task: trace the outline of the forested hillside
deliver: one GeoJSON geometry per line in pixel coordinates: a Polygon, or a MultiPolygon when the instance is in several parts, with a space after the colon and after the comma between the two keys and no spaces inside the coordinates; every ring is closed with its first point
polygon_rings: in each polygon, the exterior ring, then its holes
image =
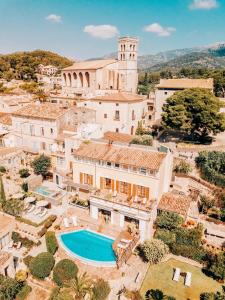
{"type": "Polygon", "coordinates": [[[3,78],[7,80],[16,79],[31,80],[35,79],[35,75],[38,64],[48,65],[50,64],[59,67],[59,69],[66,67],[72,64],[73,62],[67,58],[59,55],[55,53],[49,51],[39,50],[28,52],[18,52],[10,54],[4,55],[0,55],[0,78],[3,78]]]}

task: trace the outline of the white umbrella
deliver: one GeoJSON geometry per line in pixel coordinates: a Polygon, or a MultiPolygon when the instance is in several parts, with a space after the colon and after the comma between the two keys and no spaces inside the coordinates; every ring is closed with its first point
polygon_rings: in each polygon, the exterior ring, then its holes
{"type": "Polygon", "coordinates": [[[42,201],[38,201],[36,204],[36,206],[40,207],[44,207],[48,205],[49,202],[45,200],[40,200],[42,201]]]}
{"type": "Polygon", "coordinates": [[[30,196],[26,198],[25,197],[24,202],[26,204],[28,204],[36,201],[36,198],[32,196],[30,196]]]}
{"type": "Polygon", "coordinates": [[[17,193],[13,195],[12,198],[15,199],[20,199],[24,197],[24,194],[22,193],[17,193]]]}

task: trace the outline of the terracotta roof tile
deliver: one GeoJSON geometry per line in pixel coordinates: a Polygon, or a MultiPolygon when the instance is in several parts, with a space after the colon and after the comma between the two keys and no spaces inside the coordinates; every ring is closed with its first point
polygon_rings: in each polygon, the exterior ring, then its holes
{"type": "Polygon", "coordinates": [[[168,192],[168,193],[163,194],[160,200],[158,207],[159,210],[174,212],[183,216],[186,218],[188,211],[190,207],[191,201],[192,201],[190,197],[176,193],[172,192],[168,192]]]}
{"type": "Polygon", "coordinates": [[[113,93],[108,95],[102,96],[97,96],[93,98],[90,99],[90,101],[100,101],[117,102],[136,102],[143,101],[144,97],[136,94],[126,93],[119,92],[117,93],[113,93]]]}
{"type": "Polygon", "coordinates": [[[64,115],[67,110],[56,104],[50,103],[46,102],[48,103],[37,104],[39,103],[32,103],[20,109],[13,113],[12,112],[12,116],[16,116],[29,118],[40,119],[46,119],[55,120],[61,116],[64,115]]]}
{"type": "Polygon", "coordinates": [[[71,66],[65,68],[61,71],[65,71],[82,70],[99,69],[104,67],[110,64],[117,62],[117,60],[113,59],[107,59],[103,60],[97,60],[87,61],[77,62],[75,63],[71,66]]]}
{"type": "Polygon", "coordinates": [[[159,84],[156,86],[159,88],[176,88],[180,89],[193,88],[200,88],[213,89],[213,80],[212,78],[204,79],[194,79],[183,78],[179,79],[161,79],[159,84]]]}
{"type": "Polygon", "coordinates": [[[85,158],[100,160],[116,163],[124,165],[128,165],[141,168],[141,167],[149,169],[153,171],[158,171],[162,162],[166,155],[166,154],[155,151],[142,150],[129,147],[118,146],[99,143],[90,142],[89,144],[84,143],[76,150],[73,152],[75,156],[79,156],[85,158]]]}
{"type": "Polygon", "coordinates": [[[131,135],[123,133],[119,133],[109,131],[104,133],[104,137],[102,137],[106,140],[114,141],[118,142],[129,143],[137,136],[135,135],[131,135]]]}

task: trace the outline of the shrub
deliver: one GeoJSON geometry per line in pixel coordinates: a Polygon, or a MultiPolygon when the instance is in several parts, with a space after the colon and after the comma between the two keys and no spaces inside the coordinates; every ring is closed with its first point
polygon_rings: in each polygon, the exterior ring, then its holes
{"type": "Polygon", "coordinates": [[[34,173],[38,175],[40,174],[41,175],[45,178],[48,174],[49,169],[51,166],[51,161],[50,157],[46,156],[43,154],[42,154],[34,160],[31,165],[32,165],[33,169],[34,169],[34,173]]]}
{"type": "Polygon", "coordinates": [[[26,256],[23,260],[24,264],[29,268],[29,266],[34,257],[30,255],[26,256]]]}
{"type": "Polygon", "coordinates": [[[162,240],[165,244],[169,245],[176,242],[176,234],[174,232],[164,229],[157,229],[155,233],[155,238],[158,239],[162,240]]]}
{"type": "Polygon", "coordinates": [[[179,215],[173,212],[170,212],[162,211],[158,217],[157,216],[156,222],[157,226],[161,228],[164,228],[170,230],[178,227],[184,222],[183,218],[179,215]]]}
{"type": "Polygon", "coordinates": [[[25,282],[27,278],[28,274],[27,275],[27,271],[23,270],[19,270],[19,272],[18,270],[15,276],[15,279],[19,282],[25,282]]]}
{"type": "Polygon", "coordinates": [[[54,232],[50,231],[48,232],[47,232],[45,236],[47,251],[53,255],[54,255],[58,248],[58,243],[54,232]]]}
{"type": "Polygon", "coordinates": [[[0,173],[6,173],[6,168],[4,166],[0,166],[0,173]]]}
{"type": "Polygon", "coordinates": [[[29,170],[27,169],[20,169],[19,172],[20,177],[22,178],[26,178],[30,176],[29,170]]]}
{"type": "Polygon", "coordinates": [[[40,279],[43,279],[49,276],[54,265],[55,261],[53,255],[47,252],[44,252],[37,255],[37,256],[32,259],[29,265],[30,270],[32,275],[40,279]]]}
{"type": "Polygon", "coordinates": [[[201,241],[203,236],[203,228],[201,224],[199,224],[196,228],[188,229],[184,228],[180,228],[173,231],[176,233],[176,243],[181,244],[188,245],[188,246],[190,245],[198,247],[201,245],[201,241]]]}
{"type": "Polygon", "coordinates": [[[27,298],[29,294],[32,290],[32,289],[29,285],[25,284],[22,288],[20,292],[16,295],[16,299],[20,300],[24,300],[27,299],[27,298]]]}
{"type": "Polygon", "coordinates": [[[221,252],[216,255],[210,260],[209,265],[208,267],[210,272],[214,275],[214,277],[218,279],[223,280],[225,279],[225,251],[221,252]]]}
{"type": "Polygon", "coordinates": [[[28,191],[28,183],[27,182],[23,182],[21,185],[21,187],[23,190],[23,191],[27,193],[28,191]]]}
{"type": "Polygon", "coordinates": [[[141,251],[146,261],[147,261],[151,264],[156,264],[160,262],[164,257],[165,255],[169,253],[169,249],[167,245],[162,241],[157,239],[154,239],[150,240],[146,240],[141,246],[141,251]]]}
{"type": "Polygon", "coordinates": [[[181,160],[174,168],[174,172],[179,173],[187,174],[191,172],[192,170],[192,169],[189,163],[183,160],[181,160]]]}
{"type": "Polygon", "coordinates": [[[94,285],[93,290],[94,299],[99,300],[103,300],[107,299],[108,295],[109,295],[110,291],[111,290],[109,285],[108,282],[104,281],[103,279],[99,279],[94,285]]]}
{"type": "Polygon", "coordinates": [[[70,280],[71,279],[76,277],[78,272],[78,268],[74,262],[68,259],[63,259],[57,263],[53,270],[53,279],[56,284],[60,286],[62,286],[65,282],[70,280]]]}

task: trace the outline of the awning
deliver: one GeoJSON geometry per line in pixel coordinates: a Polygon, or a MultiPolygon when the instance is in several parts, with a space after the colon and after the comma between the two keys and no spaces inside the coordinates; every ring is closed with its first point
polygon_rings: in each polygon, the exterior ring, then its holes
{"type": "Polygon", "coordinates": [[[32,196],[25,198],[24,201],[25,204],[28,204],[36,201],[36,198],[32,196]]]}
{"type": "Polygon", "coordinates": [[[40,207],[44,207],[48,205],[49,203],[49,202],[45,200],[40,200],[42,201],[38,201],[36,204],[36,206],[40,207]]]}
{"type": "Polygon", "coordinates": [[[15,199],[21,199],[25,196],[24,195],[23,193],[17,193],[13,195],[12,198],[15,199]]]}

